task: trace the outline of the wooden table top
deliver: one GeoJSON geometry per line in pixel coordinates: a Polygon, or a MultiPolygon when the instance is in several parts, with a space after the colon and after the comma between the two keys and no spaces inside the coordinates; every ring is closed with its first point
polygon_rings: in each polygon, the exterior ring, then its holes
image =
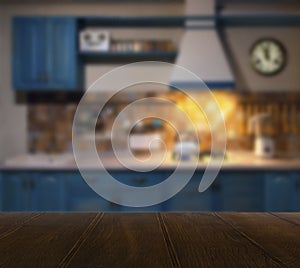
{"type": "Polygon", "coordinates": [[[119,267],[287,267],[300,267],[300,213],[278,213],[274,214],[266,213],[0,213],[0,267],[119,267]]]}

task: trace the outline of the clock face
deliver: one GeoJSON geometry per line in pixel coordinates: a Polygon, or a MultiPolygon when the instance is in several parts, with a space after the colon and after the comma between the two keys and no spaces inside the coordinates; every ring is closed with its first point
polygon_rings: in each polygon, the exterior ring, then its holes
{"type": "Polygon", "coordinates": [[[255,71],[261,74],[266,75],[273,75],[278,73],[282,70],[285,65],[286,59],[286,55],[285,50],[282,44],[277,41],[273,39],[261,39],[255,43],[251,50],[250,54],[250,58],[251,64],[255,71]]]}

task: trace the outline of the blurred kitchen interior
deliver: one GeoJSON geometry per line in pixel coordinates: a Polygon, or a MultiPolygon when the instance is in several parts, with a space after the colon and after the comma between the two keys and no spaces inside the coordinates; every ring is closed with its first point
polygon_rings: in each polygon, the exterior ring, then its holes
{"type": "MultiPolygon", "coordinates": [[[[211,148],[212,132],[221,135],[218,113],[214,106],[210,110],[211,96],[206,87],[201,87],[192,81],[183,81],[162,70],[163,80],[170,81],[170,85],[140,85],[115,95],[105,106],[98,118],[96,126],[96,144],[99,155],[112,155],[112,141],[118,143],[118,148],[125,150],[128,138],[125,134],[126,127],[136,121],[136,117],[153,110],[159,110],[162,116],[170,118],[182,133],[190,131],[189,127],[169,106],[173,104],[187,115],[196,127],[196,138],[200,140],[199,153],[199,167],[189,186],[180,194],[161,206],[152,207],[153,211],[193,210],[200,211],[300,211],[300,93],[300,52],[300,4],[296,1],[271,0],[255,1],[227,0],[212,1],[182,0],[107,1],[103,0],[78,1],[23,1],[13,0],[0,2],[0,114],[1,128],[0,135],[1,185],[2,197],[0,208],[5,211],[42,210],[56,211],[101,210],[117,211],[129,209],[106,203],[84,184],[77,170],[72,154],[72,124],[77,105],[86,90],[102,75],[116,67],[136,61],[156,60],[179,64],[199,75],[211,90],[223,114],[227,132],[224,168],[210,190],[203,194],[196,191],[211,148]],[[133,113],[121,111],[136,99],[158,97],[171,102],[136,106],[133,113]],[[122,112],[122,124],[115,126],[119,135],[110,137],[115,118],[122,112]],[[217,117],[209,123],[197,103],[217,117]],[[187,90],[192,98],[173,88],[173,81],[187,90]],[[52,16],[65,17],[67,26],[63,26],[64,20],[51,23],[52,16]],[[64,74],[72,76],[76,68],[75,81],[64,81],[64,74]],[[100,33],[101,37],[96,44],[89,41],[100,33]],[[46,196],[42,189],[50,189],[49,201],[45,200],[46,196]],[[52,194],[59,195],[59,200],[54,205],[52,194]],[[76,23],[73,28],[66,17],[76,23]],[[45,178],[47,183],[43,186],[41,181],[45,178]]],[[[178,142],[174,128],[168,122],[149,117],[136,126],[131,132],[131,147],[138,157],[143,158],[148,152],[148,140],[154,137],[162,139],[170,156],[163,167],[154,174],[157,183],[173,170],[173,153],[178,142]]],[[[142,176],[121,168],[108,161],[112,171],[129,180],[142,176]]],[[[86,128],[92,127],[91,119],[97,110],[97,105],[92,109],[95,99],[90,99],[90,114],[83,114],[81,120],[86,128]]],[[[149,186],[152,175],[147,174],[145,180],[139,181],[140,186],[149,186]]],[[[188,140],[180,146],[188,152],[194,141],[188,140]]],[[[100,85],[103,89],[103,97],[110,92],[110,85],[100,85]]],[[[159,143],[155,149],[158,154],[165,148],[159,143]]],[[[196,161],[188,156],[187,161],[196,161]]]]}

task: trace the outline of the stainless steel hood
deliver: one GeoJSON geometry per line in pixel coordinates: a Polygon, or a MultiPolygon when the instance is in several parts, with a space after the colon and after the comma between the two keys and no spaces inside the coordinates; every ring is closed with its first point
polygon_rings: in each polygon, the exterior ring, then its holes
{"type": "MultiPolygon", "coordinates": [[[[187,3],[188,17],[192,18],[188,20],[187,19],[185,32],[184,32],[179,49],[179,54],[176,61],[176,64],[187,69],[203,80],[204,83],[210,88],[234,88],[234,79],[222,45],[215,27],[214,16],[214,9],[209,7],[201,7],[201,5],[214,5],[214,1],[209,0],[207,1],[197,1],[198,11],[202,10],[206,10],[206,14],[201,14],[197,17],[195,13],[191,14],[190,13],[194,9],[189,8],[189,0],[187,3]]],[[[195,89],[206,88],[194,75],[190,75],[185,72],[180,72],[176,67],[170,78],[170,86],[173,87],[188,89],[195,89]]],[[[195,1],[191,0],[191,2],[195,7],[195,1]]]]}

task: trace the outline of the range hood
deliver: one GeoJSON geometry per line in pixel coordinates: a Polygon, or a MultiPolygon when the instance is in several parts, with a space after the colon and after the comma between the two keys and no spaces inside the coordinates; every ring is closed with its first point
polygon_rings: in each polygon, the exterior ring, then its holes
{"type": "MultiPolygon", "coordinates": [[[[179,49],[179,54],[175,63],[180,66],[186,68],[197,76],[210,88],[233,88],[235,84],[233,76],[222,45],[215,27],[214,15],[214,1],[210,0],[205,1],[191,0],[187,2],[187,17],[192,19],[187,19],[186,24],[186,28],[183,35],[179,49]],[[198,13],[204,10],[205,10],[205,14],[198,13]]],[[[170,84],[171,87],[186,89],[197,89],[206,88],[201,81],[193,75],[186,72],[182,72],[176,67],[171,75],[170,84]]]]}
{"type": "MultiPolygon", "coordinates": [[[[176,64],[187,69],[196,75],[210,88],[234,88],[234,79],[219,39],[215,30],[213,29],[188,29],[185,33],[180,48],[180,52],[176,62],[176,64]]],[[[194,89],[203,88],[203,84],[193,75],[180,71],[176,68],[171,76],[170,86],[175,88],[194,89]]]]}

